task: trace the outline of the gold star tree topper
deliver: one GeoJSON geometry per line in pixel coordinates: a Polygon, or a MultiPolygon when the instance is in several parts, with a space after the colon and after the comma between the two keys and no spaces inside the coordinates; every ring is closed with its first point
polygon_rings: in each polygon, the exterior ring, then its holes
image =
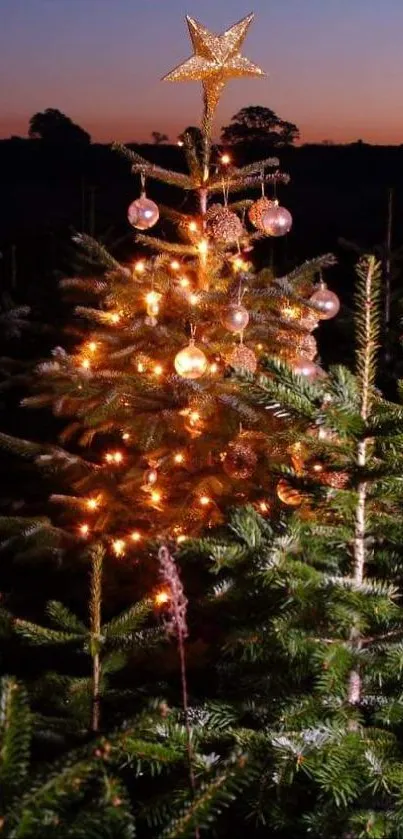
{"type": "Polygon", "coordinates": [[[222,90],[229,79],[239,77],[252,77],[265,75],[262,69],[240,54],[241,48],[254,15],[251,13],[220,35],[212,33],[196,20],[188,16],[186,18],[195,54],[164,77],[163,81],[188,81],[201,80],[203,85],[206,106],[206,110],[212,115],[216,109],[222,90]]]}

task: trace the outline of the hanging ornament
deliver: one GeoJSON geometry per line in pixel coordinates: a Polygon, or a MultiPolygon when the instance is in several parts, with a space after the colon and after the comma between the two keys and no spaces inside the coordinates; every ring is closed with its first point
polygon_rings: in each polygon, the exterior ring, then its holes
{"type": "Polygon", "coordinates": [[[262,230],[268,235],[274,237],[280,237],[287,234],[291,230],[292,224],[292,217],[289,211],[285,208],[279,205],[278,201],[274,199],[272,206],[262,215],[262,230]]]}
{"type": "Polygon", "coordinates": [[[313,477],[317,478],[320,483],[335,489],[344,489],[347,485],[349,481],[349,475],[345,472],[329,470],[329,468],[321,460],[314,460],[307,464],[308,471],[313,477]]]}
{"type": "Polygon", "coordinates": [[[154,468],[150,468],[144,472],[143,479],[144,486],[148,488],[153,486],[157,483],[158,477],[158,471],[154,468]]]}
{"type": "Polygon", "coordinates": [[[333,318],[338,314],[340,307],[340,301],[336,294],[328,289],[324,282],[320,282],[319,285],[310,298],[310,303],[314,304],[319,310],[317,316],[322,320],[327,320],[333,318]]]}
{"type": "Polygon", "coordinates": [[[262,197],[252,204],[248,211],[248,216],[251,222],[255,228],[262,232],[265,232],[265,228],[263,225],[263,215],[273,208],[273,201],[262,195],[262,197]]]}
{"type": "Polygon", "coordinates": [[[316,357],[317,353],[317,344],[315,339],[312,335],[308,334],[306,335],[302,335],[298,337],[297,342],[299,353],[301,357],[311,361],[316,357]]]}
{"type": "Polygon", "coordinates": [[[303,502],[303,497],[299,491],[296,488],[292,487],[288,481],[282,478],[277,485],[277,493],[278,497],[282,502],[288,506],[298,506],[303,502]]]}
{"type": "Polygon", "coordinates": [[[128,209],[128,219],[130,224],[137,229],[144,230],[151,228],[156,224],[159,218],[159,210],[157,204],[151,200],[147,198],[145,191],[145,177],[144,173],[141,173],[141,187],[142,189],[140,197],[132,202],[128,209]]]}
{"type": "Polygon", "coordinates": [[[223,460],[223,468],[225,472],[230,478],[238,480],[244,480],[250,478],[254,471],[257,463],[257,457],[256,453],[250,444],[242,439],[242,434],[238,439],[229,444],[228,448],[223,460]]]}
{"type": "Polygon", "coordinates": [[[320,368],[310,360],[302,356],[298,356],[297,358],[294,358],[291,365],[294,373],[297,375],[305,377],[308,379],[313,380],[321,375],[320,368]]]}
{"type": "Polygon", "coordinates": [[[150,325],[156,325],[157,321],[157,317],[159,313],[160,309],[160,302],[162,295],[154,290],[150,290],[146,295],[146,307],[150,325]]]}
{"type": "Polygon", "coordinates": [[[216,208],[212,215],[207,219],[206,226],[206,231],[217,243],[222,244],[229,245],[237,242],[245,231],[241,221],[236,213],[232,212],[227,206],[217,205],[213,205],[211,209],[216,208]]]}
{"type": "Polygon", "coordinates": [[[257,361],[255,353],[242,343],[233,348],[226,357],[226,360],[229,365],[235,369],[245,370],[251,373],[255,373],[257,368],[257,361]]]}
{"type": "Polygon", "coordinates": [[[193,331],[189,345],[177,353],[174,360],[174,365],[177,373],[182,377],[186,379],[197,379],[204,375],[207,369],[208,361],[203,351],[195,346],[194,333],[193,331]]]}
{"type": "Polygon", "coordinates": [[[248,324],[249,320],[249,314],[246,308],[240,303],[232,303],[224,309],[222,317],[222,324],[227,330],[233,333],[242,332],[248,324]]]}

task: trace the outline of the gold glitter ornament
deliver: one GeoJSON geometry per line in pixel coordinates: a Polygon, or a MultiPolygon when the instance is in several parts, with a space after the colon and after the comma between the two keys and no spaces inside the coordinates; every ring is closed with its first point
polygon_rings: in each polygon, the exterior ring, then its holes
{"type": "Polygon", "coordinates": [[[226,360],[229,365],[236,369],[245,370],[251,373],[255,373],[257,368],[257,360],[254,352],[243,344],[239,344],[231,350],[231,352],[226,356],[226,360]]]}
{"type": "Polygon", "coordinates": [[[303,358],[313,361],[317,354],[317,344],[315,339],[312,335],[308,334],[297,337],[297,344],[299,355],[303,358]]]}
{"type": "Polygon", "coordinates": [[[206,226],[207,233],[219,243],[226,244],[231,244],[237,242],[244,233],[244,228],[241,221],[237,215],[225,206],[217,205],[212,206],[217,208],[207,221],[206,226]]]}
{"type": "Polygon", "coordinates": [[[296,507],[300,505],[303,501],[303,497],[299,491],[295,488],[290,485],[288,481],[281,478],[277,486],[277,493],[278,497],[282,502],[288,506],[296,507]]]}
{"type": "Polygon", "coordinates": [[[208,366],[208,361],[203,351],[196,347],[193,339],[191,339],[187,347],[178,352],[174,360],[174,365],[177,373],[182,377],[186,379],[197,379],[204,375],[208,366]]]}
{"type": "Polygon", "coordinates": [[[257,457],[256,453],[250,444],[243,440],[242,435],[236,440],[228,445],[228,449],[223,460],[223,468],[226,474],[231,478],[237,480],[244,480],[250,478],[254,471],[257,463],[257,457]]]}
{"type": "Polygon", "coordinates": [[[214,113],[224,87],[231,78],[262,76],[264,71],[239,53],[254,15],[250,14],[220,35],[211,32],[196,20],[187,15],[186,19],[194,51],[194,55],[166,75],[163,81],[193,81],[200,80],[203,85],[206,108],[210,115],[214,113]]]}
{"type": "Polygon", "coordinates": [[[262,232],[266,232],[263,223],[262,219],[264,214],[273,207],[273,201],[263,196],[251,205],[248,211],[248,216],[251,222],[258,230],[262,232]]]}

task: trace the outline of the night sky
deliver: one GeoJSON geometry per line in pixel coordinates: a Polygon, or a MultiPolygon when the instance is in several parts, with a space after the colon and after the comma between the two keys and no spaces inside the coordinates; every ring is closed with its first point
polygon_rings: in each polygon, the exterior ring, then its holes
{"type": "Polygon", "coordinates": [[[198,123],[201,104],[199,83],[162,84],[159,78],[192,53],[184,16],[188,13],[219,33],[252,10],[256,16],[244,45],[243,54],[267,71],[267,79],[232,81],[226,89],[216,120],[219,128],[241,107],[252,104],[269,106],[283,118],[298,124],[304,142],[328,140],[347,142],[360,138],[368,142],[403,143],[402,87],[403,83],[403,0],[254,0],[253,4],[246,0],[57,0],[0,0],[0,136],[26,135],[31,114],[49,107],[59,108],[88,131],[96,141],[146,140],[153,129],[165,132],[173,139],[188,125],[198,123]]]}

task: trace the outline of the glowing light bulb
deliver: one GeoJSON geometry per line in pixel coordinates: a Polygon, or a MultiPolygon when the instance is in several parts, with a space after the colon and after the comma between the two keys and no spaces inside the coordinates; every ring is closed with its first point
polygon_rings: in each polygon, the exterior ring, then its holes
{"type": "Polygon", "coordinates": [[[199,253],[202,255],[206,255],[208,250],[208,243],[206,239],[202,239],[198,244],[197,248],[198,248],[199,253]]]}
{"type": "Polygon", "coordinates": [[[210,373],[214,374],[218,372],[218,364],[214,362],[214,363],[211,364],[209,370],[210,368],[210,373]]]}
{"type": "Polygon", "coordinates": [[[86,370],[89,370],[91,366],[91,364],[90,360],[85,358],[86,359],[83,359],[81,363],[81,367],[86,370]]]}
{"type": "Polygon", "coordinates": [[[190,283],[189,279],[185,276],[184,276],[180,278],[179,283],[182,288],[186,288],[188,287],[190,283]]]}
{"type": "Polygon", "coordinates": [[[161,494],[158,490],[154,490],[151,494],[151,499],[153,502],[154,503],[159,503],[161,499],[161,494]]]}
{"type": "Polygon", "coordinates": [[[119,313],[112,313],[110,316],[110,318],[111,322],[115,324],[119,323],[121,316],[119,313]]]}
{"type": "Polygon", "coordinates": [[[182,534],[178,536],[176,541],[177,541],[178,544],[180,544],[187,540],[188,537],[184,534],[182,534]]]}
{"type": "Polygon", "coordinates": [[[265,501],[261,501],[259,504],[259,510],[263,513],[269,512],[268,511],[269,507],[265,501]]]}
{"type": "Polygon", "coordinates": [[[139,362],[137,365],[137,371],[140,373],[144,372],[144,368],[145,370],[143,363],[139,362]]]}
{"type": "Polygon", "coordinates": [[[183,453],[177,453],[176,455],[175,453],[174,459],[175,463],[180,464],[184,462],[185,458],[183,453]]]}
{"type": "Polygon", "coordinates": [[[112,453],[108,453],[110,452],[106,453],[104,458],[107,463],[111,463],[113,461],[113,457],[112,453]]]}
{"type": "Polygon", "coordinates": [[[200,414],[196,411],[191,411],[189,417],[189,418],[192,424],[197,423],[200,419],[200,414]]]}
{"type": "Polygon", "coordinates": [[[178,260],[172,260],[170,264],[171,269],[175,271],[179,270],[180,268],[180,264],[178,260]]]}
{"type": "Polygon", "coordinates": [[[196,222],[195,221],[191,221],[188,226],[189,231],[194,232],[195,232],[198,230],[198,226],[196,222]]]}
{"type": "Polygon", "coordinates": [[[128,441],[130,438],[130,434],[128,432],[124,432],[122,435],[122,439],[125,441],[128,441]]]}
{"type": "Polygon", "coordinates": [[[256,348],[260,351],[264,350],[263,349],[263,344],[260,343],[256,345],[256,348]]]}
{"type": "Polygon", "coordinates": [[[197,305],[199,301],[198,295],[193,293],[189,295],[189,301],[192,306],[197,305]]]}
{"type": "Polygon", "coordinates": [[[153,290],[150,290],[146,295],[146,301],[147,305],[150,305],[158,303],[161,297],[161,295],[153,290]]]}
{"type": "Polygon", "coordinates": [[[93,341],[91,341],[90,343],[89,341],[88,348],[91,353],[97,352],[96,351],[98,347],[98,346],[97,342],[93,341]]]}
{"type": "Polygon", "coordinates": [[[228,153],[224,153],[221,157],[221,164],[224,165],[229,165],[231,161],[231,157],[228,153]]]}
{"type": "Polygon", "coordinates": [[[82,524],[79,529],[80,534],[84,537],[88,536],[89,532],[89,525],[87,524],[82,524]]]}
{"type": "Polygon", "coordinates": [[[135,272],[139,274],[141,274],[145,272],[146,268],[145,262],[142,260],[140,260],[135,263],[134,268],[135,272]]]}
{"type": "Polygon", "coordinates": [[[112,547],[114,552],[116,556],[121,556],[123,555],[125,551],[126,545],[125,541],[122,539],[117,539],[112,542],[112,547]]]}
{"type": "Polygon", "coordinates": [[[95,511],[98,508],[99,504],[99,500],[96,498],[89,498],[86,503],[87,508],[91,511],[95,511]]]}
{"type": "Polygon", "coordinates": [[[147,308],[147,313],[150,318],[152,318],[158,315],[160,308],[160,304],[159,306],[160,300],[162,295],[152,290],[147,293],[145,297],[147,308]]]}
{"type": "Polygon", "coordinates": [[[169,593],[166,591],[162,590],[156,594],[154,599],[155,605],[159,606],[163,605],[169,601],[170,597],[169,598],[169,593]]]}
{"type": "Polygon", "coordinates": [[[233,270],[238,271],[245,270],[247,266],[247,263],[240,257],[236,257],[232,262],[233,270]]]}
{"type": "Polygon", "coordinates": [[[132,541],[137,543],[138,542],[141,540],[141,535],[139,531],[133,531],[130,536],[130,537],[132,541]]]}
{"type": "Polygon", "coordinates": [[[211,503],[211,499],[207,496],[206,495],[202,495],[199,500],[200,504],[203,506],[207,506],[211,503]]]}
{"type": "Polygon", "coordinates": [[[184,142],[182,140],[178,140],[177,142],[177,146],[179,147],[183,147],[184,146],[184,142]]]}
{"type": "Polygon", "coordinates": [[[163,374],[163,368],[160,364],[156,364],[154,368],[154,374],[157,376],[159,376],[163,374]]]}
{"type": "Polygon", "coordinates": [[[118,464],[122,463],[123,459],[123,453],[119,451],[116,451],[114,454],[114,462],[118,464]]]}

